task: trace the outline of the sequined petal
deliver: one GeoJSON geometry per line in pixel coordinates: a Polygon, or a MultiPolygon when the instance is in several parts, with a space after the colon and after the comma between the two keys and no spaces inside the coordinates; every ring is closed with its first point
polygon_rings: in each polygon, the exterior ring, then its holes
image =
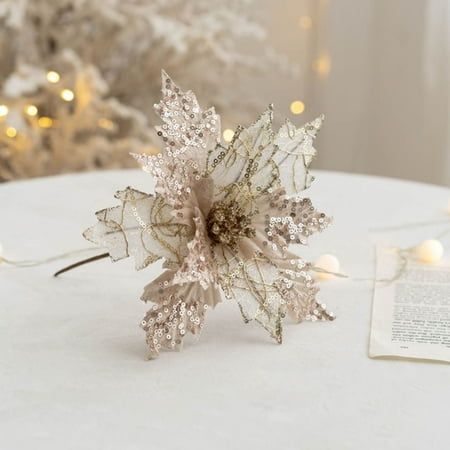
{"type": "Polygon", "coordinates": [[[162,197],[149,195],[130,188],[117,192],[116,197],[123,203],[119,206],[105,209],[96,213],[98,223],[84,232],[84,237],[98,245],[107,249],[112,260],[116,261],[130,256],[134,257],[136,268],[140,270],[162,257],[174,264],[181,263],[186,253],[186,247],[191,231],[187,226],[176,223],[171,215],[171,209],[162,197]]]}

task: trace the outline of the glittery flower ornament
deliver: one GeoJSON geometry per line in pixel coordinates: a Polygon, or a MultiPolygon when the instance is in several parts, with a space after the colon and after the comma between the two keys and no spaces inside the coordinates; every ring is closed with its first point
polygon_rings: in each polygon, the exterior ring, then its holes
{"type": "Polygon", "coordinates": [[[113,261],[132,256],[139,271],[162,257],[165,272],[145,287],[141,299],[154,304],[140,323],[146,334],[151,357],[155,357],[163,349],[180,349],[187,333],[197,334],[202,329],[207,311],[226,298],[237,302],[245,323],[254,320],[263,326],[278,343],[282,342],[282,319],[289,314],[295,321],[310,320],[331,320],[335,317],[316,300],[317,289],[309,272],[311,265],[289,251],[290,244],[306,244],[309,235],[324,229],[331,221],[324,214],[316,211],[309,200],[297,194],[309,186],[312,180],[308,168],[315,153],[313,141],[323,121],[322,116],[300,128],[287,121],[276,133],[272,129],[272,106],[265,111],[256,122],[246,128],[238,127],[230,144],[226,147],[220,143],[220,118],[212,108],[202,111],[193,92],[184,92],[163,72],[162,100],[154,107],[164,123],[156,129],[164,144],[164,150],[158,155],[133,155],[146,171],[154,176],[155,194],[145,194],[129,187],[115,195],[122,205],[96,212],[98,223],[83,234],[86,238],[107,249],[113,261]]]}

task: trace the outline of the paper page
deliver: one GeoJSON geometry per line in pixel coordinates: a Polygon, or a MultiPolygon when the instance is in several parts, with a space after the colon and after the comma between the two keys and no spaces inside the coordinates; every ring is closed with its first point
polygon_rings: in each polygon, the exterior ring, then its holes
{"type": "MultiPolygon", "coordinates": [[[[395,356],[411,358],[430,359],[450,362],[450,267],[421,264],[408,259],[408,264],[399,278],[392,282],[375,282],[369,353],[370,357],[385,356],[395,356]]],[[[395,250],[379,245],[377,249],[377,264],[376,279],[391,279],[397,272],[399,265],[399,258],[395,250]]]]}

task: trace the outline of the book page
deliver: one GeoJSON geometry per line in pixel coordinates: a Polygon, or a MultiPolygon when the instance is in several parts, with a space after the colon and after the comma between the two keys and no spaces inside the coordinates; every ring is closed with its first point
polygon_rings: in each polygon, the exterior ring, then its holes
{"type": "MultiPolygon", "coordinates": [[[[450,362],[450,267],[421,264],[409,259],[408,264],[397,279],[391,282],[376,282],[374,292],[372,319],[369,353],[369,357],[388,356],[439,360],[450,362]]],[[[399,267],[399,258],[396,251],[387,247],[377,245],[377,262],[376,279],[392,279],[399,267]]]]}

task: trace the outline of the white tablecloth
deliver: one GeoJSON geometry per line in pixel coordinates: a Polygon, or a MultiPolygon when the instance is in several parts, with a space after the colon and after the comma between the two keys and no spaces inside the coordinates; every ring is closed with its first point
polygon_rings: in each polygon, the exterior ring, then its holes
{"type": "MultiPolygon", "coordinates": [[[[286,326],[283,345],[277,345],[255,324],[244,325],[235,304],[224,303],[208,313],[206,328],[198,341],[190,340],[181,353],[163,353],[156,361],[146,361],[145,333],[137,326],[147,307],[138,300],[144,285],[159,272],[159,265],[135,273],[131,259],[112,264],[108,259],[85,266],[53,280],[52,271],[80,257],[76,256],[67,260],[27,269],[0,266],[0,448],[43,450],[225,449],[366,450],[426,450],[450,448],[448,429],[450,413],[450,368],[446,364],[393,360],[372,360],[367,357],[372,295],[372,283],[341,280],[323,283],[320,297],[338,316],[333,323],[308,323],[286,326]]],[[[129,185],[145,191],[150,191],[149,175],[135,170],[64,176],[0,185],[0,237],[6,256],[17,259],[41,257],[88,246],[80,232],[95,222],[93,212],[102,207],[115,205],[114,192],[129,185]]],[[[332,228],[311,239],[311,247],[302,252],[311,259],[323,253],[335,253],[342,262],[342,270],[356,277],[373,277],[373,248],[368,238],[368,228],[445,218],[443,211],[448,201],[449,189],[388,179],[321,172],[309,193],[315,205],[335,217],[332,228]]],[[[427,228],[417,229],[418,237],[426,238],[427,228]]]]}

